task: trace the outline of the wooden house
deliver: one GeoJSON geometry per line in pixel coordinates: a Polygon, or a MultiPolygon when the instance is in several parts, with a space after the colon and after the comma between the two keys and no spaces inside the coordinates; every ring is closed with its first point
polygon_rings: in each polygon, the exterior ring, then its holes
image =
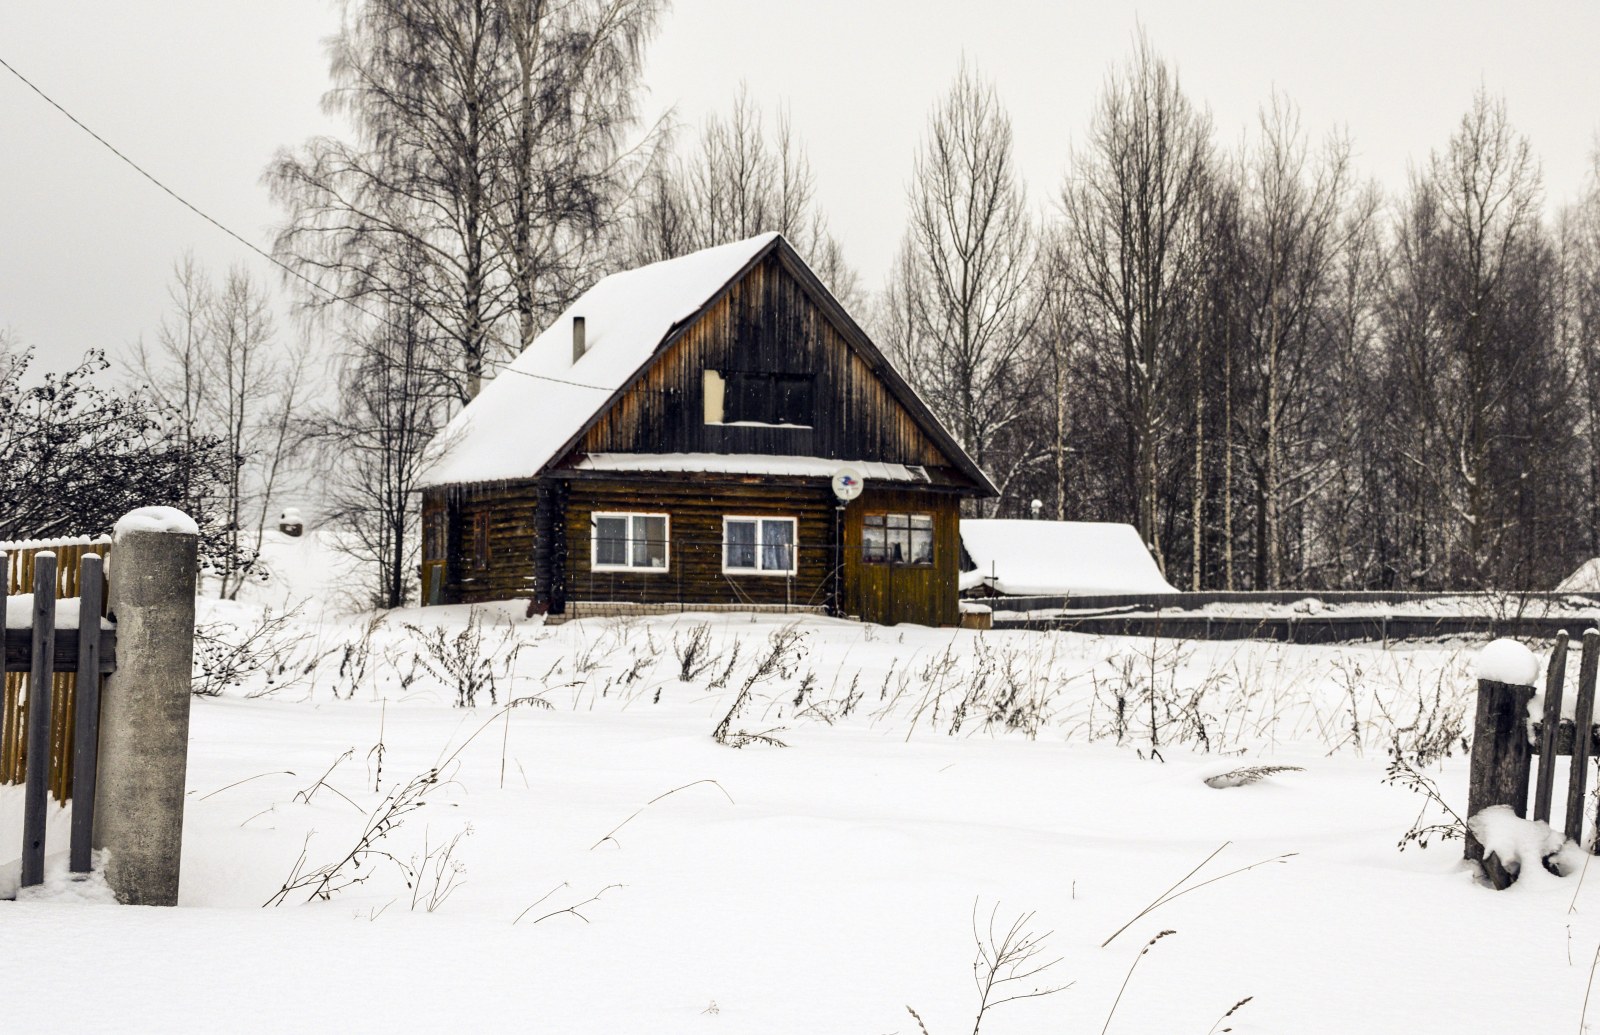
{"type": "Polygon", "coordinates": [[[532,611],[577,617],[633,611],[732,609],[809,610],[876,621],[953,625],[958,621],[958,512],[962,497],[994,495],[995,488],[781,235],[768,234],[607,277],[584,294],[454,418],[430,450],[422,502],[424,599],[430,604],[530,598],[532,611]],[[835,497],[834,476],[842,471],[865,486],[848,504],[835,497]]]}

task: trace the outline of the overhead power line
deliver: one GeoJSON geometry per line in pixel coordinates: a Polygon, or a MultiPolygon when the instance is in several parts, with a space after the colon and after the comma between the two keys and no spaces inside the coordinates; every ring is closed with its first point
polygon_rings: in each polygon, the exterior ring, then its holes
{"type": "MultiPolygon", "coordinates": [[[[395,329],[401,329],[394,322],[366,308],[353,298],[336,293],[250,241],[185,198],[112,144],[48,94],[0,55],[0,65],[77,127],[156,187],[196,215],[254,253],[334,302],[340,302],[377,321],[395,329]]],[[[558,378],[517,369],[507,364],[500,364],[499,370],[554,383],[612,393],[614,388],[558,378]]]]}

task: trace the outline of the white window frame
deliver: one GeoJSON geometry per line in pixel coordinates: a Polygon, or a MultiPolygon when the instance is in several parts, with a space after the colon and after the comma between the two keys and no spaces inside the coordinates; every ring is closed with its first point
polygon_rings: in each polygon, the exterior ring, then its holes
{"type": "Polygon", "coordinates": [[[671,571],[671,514],[656,512],[590,512],[591,571],[606,572],[622,572],[640,574],[663,574],[671,571]],[[632,545],[636,540],[634,533],[634,518],[659,518],[664,520],[664,549],[665,563],[662,567],[632,565],[632,545]],[[628,563],[620,564],[603,564],[598,561],[598,521],[604,518],[622,518],[628,521],[627,551],[628,563]]]}
{"type": "Polygon", "coordinates": [[[796,517],[780,515],[723,515],[723,543],[721,553],[722,572],[726,575],[791,577],[798,574],[798,522],[796,517]],[[790,567],[786,569],[768,569],[760,567],[763,549],[762,526],[763,521],[787,521],[791,527],[790,552],[790,567]],[[730,522],[754,522],[756,527],[755,552],[757,566],[752,568],[728,566],[728,526],[730,522]]]}

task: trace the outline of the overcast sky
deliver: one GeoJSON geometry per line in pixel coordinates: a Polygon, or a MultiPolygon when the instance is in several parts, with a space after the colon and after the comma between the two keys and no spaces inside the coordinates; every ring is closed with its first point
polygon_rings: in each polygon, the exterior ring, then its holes
{"type": "MultiPolygon", "coordinates": [[[[964,55],[995,82],[1013,118],[1019,166],[1040,208],[1054,198],[1073,138],[1082,136],[1108,67],[1124,59],[1140,21],[1160,52],[1176,63],[1189,96],[1212,108],[1222,143],[1233,145],[1275,87],[1301,106],[1305,127],[1318,133],[1342,125],[1353,136],[1360,170],[1392,190],[1403,189],[1409,168],[1445,142],[1479,84],[1506,98],[1510,115],[1541,161],[1551,210],[1579,191],[1600,126],[1600,3],[1380,2],[1043,2],[1036,0],[818,0],[784,4],[740,0],[678,0],[650,52],[648,108],[692,123],[729,105],[742,79],[764,106],[785,102],[811,157],[831,225],[870,289],[878,287],[899,239],[908,171],[929,111],[964,55]]],[[[133,158],[217,219],[265,247],[276,216],[258,177],[275,149],[339,127],[326,121],[317,102],[327,83],[323,41],[337,22],[330,0],[66,0],[50,4],[12,1],[0,8],[0,56],[133,158]]],[[[187,248],[217,271],[239,261],[277,284],[273,269],[141,179],[0,68],[0,325],[58,365],[96,344],[116,352],[160,322],[171,263],[187,248]]]]}

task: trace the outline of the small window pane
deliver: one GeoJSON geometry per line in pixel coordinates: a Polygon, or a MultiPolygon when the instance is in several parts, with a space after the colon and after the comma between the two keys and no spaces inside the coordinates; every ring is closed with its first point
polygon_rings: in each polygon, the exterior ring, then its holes
{"type": "Polygon", "coordinates": [[[772,571],[788,571],[793,569],[793,536],[794,522],[787,520],[768,520],[762,522],[762,569],[772,571]]]}
{"type": "Polygon", "coordinates": [[[730,521],[725,522],[726,544],[726,555],[725,566],[731,569],[754,569],[756,565],[756,546],[757,524],[753,521],[730,521]]]}
{"type": "Polygon", "coordinates": [[[636,516],[634,520],[633,567],[661,569],[667,567],[667,538],[666,519],[662,516],[636,516]]]}
{"type": "Polygon", "coordinates": [[[865,520],[863,530],[863,558],[868,563],[885,563],[888,559],[886,534],[882,524],[882,517],[869,515],[865,520]]]}
{"type": "Polygon", "coordinates": [[[933,535],[931,529],[913,529],[911,533],[911,563],[918,564],[933,564],[933,535]]]}
{"type": "Polygon", "coordinates": [[[601,517],[594,520],[595,558],[597,564],[622,566],[628,564],[628,520],[624,517],[601,517]]]}

